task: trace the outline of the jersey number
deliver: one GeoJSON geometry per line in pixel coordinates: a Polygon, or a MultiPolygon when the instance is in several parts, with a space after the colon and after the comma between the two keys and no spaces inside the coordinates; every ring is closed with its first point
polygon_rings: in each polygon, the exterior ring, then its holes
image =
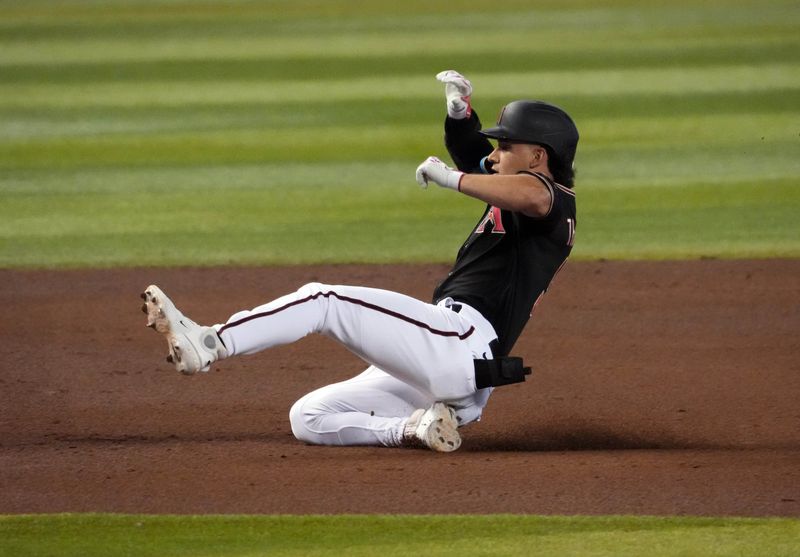
{"type": "Polygon", "coordinates": [[[570,247],[574,246],[575,228],[575,224],[574,219],[568,217],[567,221],[568,227],[568,236],[566,244],[570,247]]]}

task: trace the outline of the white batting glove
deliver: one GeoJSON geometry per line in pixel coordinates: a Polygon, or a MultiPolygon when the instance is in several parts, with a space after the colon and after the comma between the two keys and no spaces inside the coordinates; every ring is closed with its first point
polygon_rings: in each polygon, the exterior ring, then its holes
{"type": "Polygon", "coordinates": [[[454,119],[462,119],[470,117],[472,110],[470,102],[472,91],[472,87],[471,82],[459,73],[453,70],[447,70],[437,74],[435,78],[445,84],[445,91],[448,116],[454,119]]]}
{"type": "Polygon", "coordinates": [[[416,180],[423,189],[427,188],[429,181],[432,181],[440,186],[458,191],[460,191],[459,184],[464,173],[453,169],[436,157],[430,156],[423,163],[419,165],[416,171],[416,180]]]}

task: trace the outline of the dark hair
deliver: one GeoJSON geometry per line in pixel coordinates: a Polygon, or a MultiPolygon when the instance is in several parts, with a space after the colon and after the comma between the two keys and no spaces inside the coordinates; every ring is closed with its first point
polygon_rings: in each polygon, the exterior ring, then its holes
{"type": "Polygon", "coordinates": [[[548,168],[555,182],[571,189],[574,185],[575,174],[575,170],[571,161],[568,162],[563,160],[554,153],[553,149],[547,146],[543,146],[548,154],[548,168]]]}

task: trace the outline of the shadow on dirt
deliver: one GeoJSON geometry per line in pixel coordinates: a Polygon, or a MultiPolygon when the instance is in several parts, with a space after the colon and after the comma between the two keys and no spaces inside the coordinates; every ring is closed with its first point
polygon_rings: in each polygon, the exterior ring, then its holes
{"type": "Polygon", "coordinates": [[[619,431],[588,427],[572,428],[565,426],[562,430],[548,429],[532,429],[525,431],[515,431],[488,437],[470,437],[465,433],[463,450],[474,452],[509,451],[551,452],[568,451],[661,450],[702,449],[742,449],[754,447],[724,445],[697,439],[680,439],[669,434],[652,432],[642,433],[619,431]]]}

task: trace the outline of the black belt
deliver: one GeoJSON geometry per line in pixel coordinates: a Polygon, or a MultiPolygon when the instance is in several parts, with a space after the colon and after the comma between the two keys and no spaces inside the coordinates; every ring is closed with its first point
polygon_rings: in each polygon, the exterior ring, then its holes
{"type": "MultiPolygon", "coordinates": [[[[522,357],[495,357],[491,359],[474,359],[476,389],[483,389],[489,387],[496,387],[525,381],[525,376],[531,374],[531,368],[523,365],[522,357]]],[[[488,343],[494,357],[499,353],[499,339],[495,339],[488,343]]],[[[460,313],[463,304],[453,303],[449,307],[453,312],[460,313]]]]}

